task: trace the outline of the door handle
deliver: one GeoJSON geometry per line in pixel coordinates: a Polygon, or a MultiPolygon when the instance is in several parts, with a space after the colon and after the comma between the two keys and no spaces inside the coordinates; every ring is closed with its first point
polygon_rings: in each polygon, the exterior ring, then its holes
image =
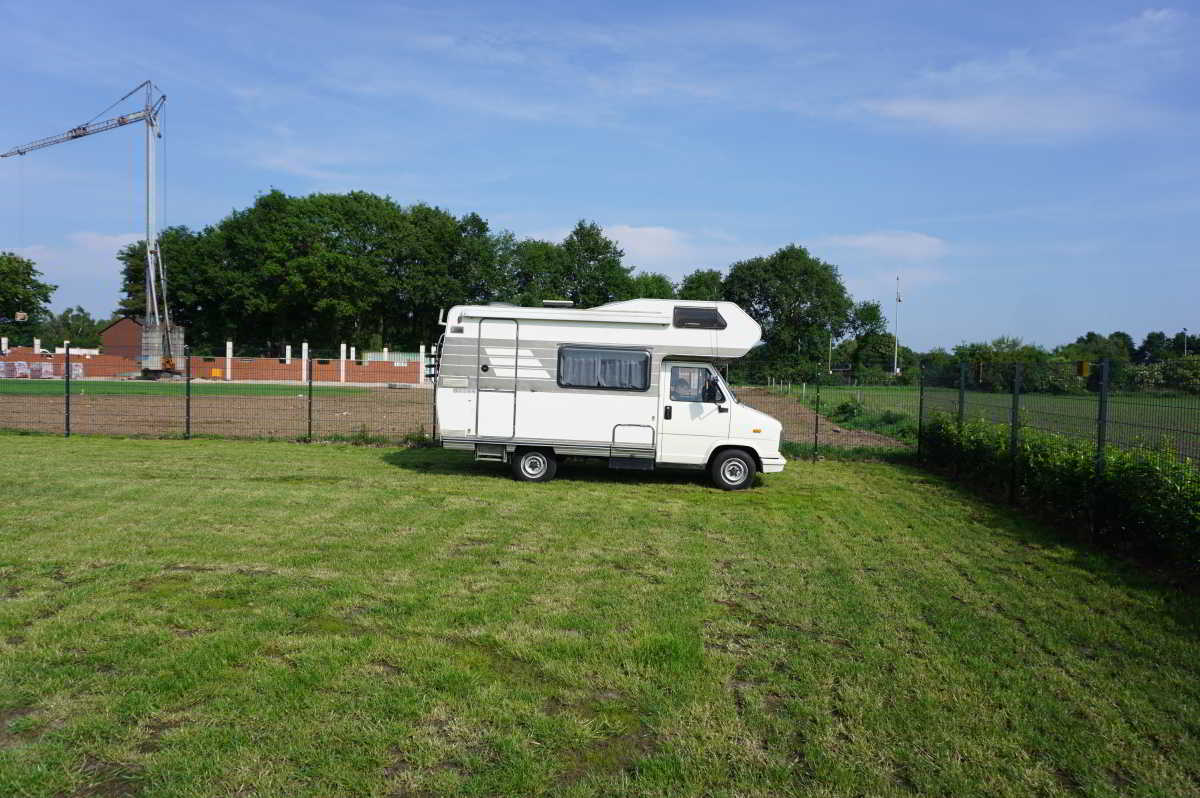
{"type": "Polygon", "coordinates": [[[665,420],[670,420],[672,417],[672,407],[668,405],[664,407],[664,411],[663,416],[665,420]]]}
{"type": "Polygon", "coordinates": [[[729,410],[726,406],[722,405],[718,405],[717,410],[718,408],[718,413],[727,413],[730,411],[729,410]]]}

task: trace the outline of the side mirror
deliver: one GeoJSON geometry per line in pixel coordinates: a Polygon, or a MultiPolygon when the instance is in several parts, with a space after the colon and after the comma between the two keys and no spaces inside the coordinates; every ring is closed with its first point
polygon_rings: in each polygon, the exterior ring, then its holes
{"type": "Polygon", "coordinates": [[[703,402],[717,403],[719,404],[724,402],[724,398],[720,391],[719,384],[715,378],[710,377],[706,382],[703,394],[703,402]]]}

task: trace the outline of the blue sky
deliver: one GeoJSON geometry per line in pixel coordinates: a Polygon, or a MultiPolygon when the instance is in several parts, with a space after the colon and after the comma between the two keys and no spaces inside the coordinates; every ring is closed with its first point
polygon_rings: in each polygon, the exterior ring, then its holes
{"type": "MultiPolygon", "coordinates": [[[[580,218],[596,220],[625,247],[628,264],[678,277],[697,267],[715,268],[795,242],[838,266],[856,299],[880,299],[891,316],[894,278],[904,280],[901,339],[918,350],[1006,334],[1053,346],[1088,331],[1200,330],[1200,7],[1108,2],[847,2],[830,3],[613,3],[261,4],[0,3],[5,112],[0,117],[0,150],[80,124],[147,77],[169,95],[165,123],[165,222],[200,227],[252,202],[256,193],[274,187],[293,193],[361,189],[481,215],[518,235],[559,238],[580,218]]],[[[77,303],[104,315],[117,303],[118,273],[112,254],[142,228],[142,135],[126,128],[0,162],[0,249],[20,249],[57,285],[56,309],[77,303]]]]}

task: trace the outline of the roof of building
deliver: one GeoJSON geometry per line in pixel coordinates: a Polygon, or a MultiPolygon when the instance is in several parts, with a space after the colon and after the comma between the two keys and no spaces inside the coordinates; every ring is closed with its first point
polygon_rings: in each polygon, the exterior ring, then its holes
{"type": "Polygon", "coordinates": [[[121,323],[123,321],[128,320],[133,322],[139,326],[144,326],[140,320],[132,316],[126,315],[111,322],[99,331],[102,334],[109,329],[117,324],[121,323]]]}

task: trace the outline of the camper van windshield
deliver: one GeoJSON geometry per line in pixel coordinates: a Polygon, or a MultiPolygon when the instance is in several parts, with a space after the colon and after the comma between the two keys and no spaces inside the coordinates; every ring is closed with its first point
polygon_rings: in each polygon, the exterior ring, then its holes
{"type": "Polygon", "coordinates": [[[649,355],[646,351],[572,347],[562,347],[559,351],[558,381],[560,386],[570,388],[591,388],[643,391],[649,388],[649,355]]]}

